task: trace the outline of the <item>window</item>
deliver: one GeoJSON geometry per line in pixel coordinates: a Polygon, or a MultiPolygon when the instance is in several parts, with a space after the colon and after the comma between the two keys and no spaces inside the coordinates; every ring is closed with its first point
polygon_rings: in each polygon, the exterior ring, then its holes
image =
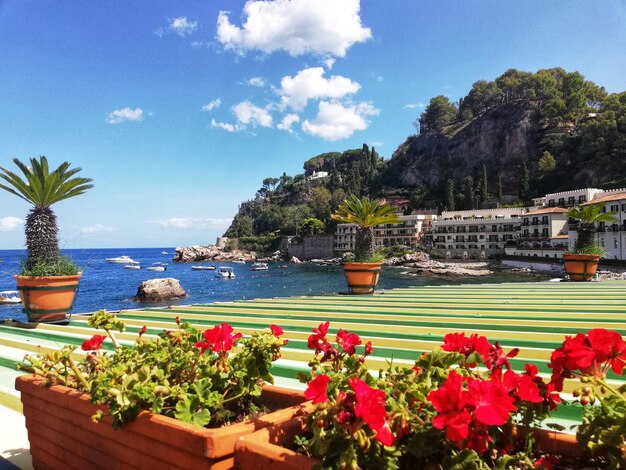
{"type": "Polygon", "coordinates": [[[579,203],[583,203],[587,201],[586,195],[580,195],[579,198],[579,203]]]}
{"type": "Polygon", "coordinates": [[[565,204],[565,199],[563,198],[559,198],[558,201],[558,205],[560,206],[564,206],[565,204]]]}
{"type": "Polygon", "coordinates": [[[621,204],[621,210],[622,212],[626,212],[626,204],[621,204]]]}
{"type": "Polygon", "coordinates": [[[548,216],[543,216],[542,219],[542,224],[548,224],[548,216]]]}
{"type": "Polygon", "coordinates": [[[554,207],[555,205],[555,201],[554,199],[550,199],[548,205],[550,207],[554,207]]]}
{"type": "Polygon", "coordinates": [[[619,211],[619,205],[615,204],[617,205],[611,205],[610,211],[615,211],[615,212],[619,211]]]}
{"type": "Polygon", "coordinates": [[[572,196],[568,198],[568,205],[574,205],[575,203],[575,197],[572,196]]]}

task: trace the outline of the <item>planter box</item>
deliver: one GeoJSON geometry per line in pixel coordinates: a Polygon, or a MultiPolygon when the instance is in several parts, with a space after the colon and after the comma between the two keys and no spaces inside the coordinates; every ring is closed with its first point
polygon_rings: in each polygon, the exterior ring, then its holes
{"type": "Polygon", "coordinates": [[[598,266],[600,257],[598,255],[580,254],[564,254],[563,256],[564,268],[572,281],[589,281],[595,276],[598,266]]]}
{"type": "Polygon", "coordinates": [[[145,411],[140,413],[136,420],[116,430],[112,427],[110,416],[97,425],[91,421],[91,417],[101,407],[91,403],[88,394],[62,386],[45,387],[43,377],[26,375],[16,378],[16,389],[20,391],[34,466],[37,469],[83,469],[87,468],[128,469],[137,468],[154,470],[163,469],[224,469],[233,467],[233,455],[235,445],[240,436],[252,433],[267,426],[287,421],[303,413],[304,395],[300,392],[269,386],[264,388],[263,396],[265,404],[271,408],[284,408],[252,420],[215,429],[209,429],[187,424],[175,419],[145,411]]]}
{"type": "MultiPolygon", "coordinates": [[[[296,435],[303,433],[306,421],[306,416],[301,416],[276,425],[269,426],[259,431],[242,437],[237,443],[235,449],[235,467],[239,470],[309,470],[320,461],[281,446],[291,446],[296,435]]],[[[582,454],[582,450],[578,444],[575,435],[540,429],[533,430],[538,450],[548,453],[553,453],[570,456],[578,456],[582,454]]]]}
{"type": "Polygon", "coordinates": [[[14,275],[21,299],[23,308],[27,314],[29,322],[56,323],[68,324],[69,319],[81,275],[64,276],[44,276],[38,277],[14,275]]]}
{"type": "Polygon", "coordinates": [[[382,263],[360,263],[352,262],[352,263],[343,263],[344,272],[350,293],[353,294],[370,294],[374,292],[379,279],[382,263]]]}

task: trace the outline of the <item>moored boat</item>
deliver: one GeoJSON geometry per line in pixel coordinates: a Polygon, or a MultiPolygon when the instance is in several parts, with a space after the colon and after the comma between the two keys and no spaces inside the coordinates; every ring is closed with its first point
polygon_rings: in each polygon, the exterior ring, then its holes
{"type": "Polygon", "coordinates": [[[124,267],[125,269],[138,270],[142,267],[136,264],[131,264],[129,265],[125,265],[124,267]]]}
{"type": "Polygon", "coordinates": [[[191,269],[194,270],[216,270],[216,267],[212,265],[208,266],[202,266],[194,265],[196,266],[191,266],[191,269]]]}
{"type": "Polygon", "coordinates": [[[151,266],[146,268],[146,269],[152,271],[161,272],[166,271],[166,267],[164,266],[151,266]]]}
{"type": "Polygon", "coordinates": [[[253,271],[264,271],[269,269],[268,263],[256,262],[252,264],[251,269],[253,271]]]}
{"type": "Polygon", "coordinates": [[[21,301],[19,294],[19,291],[4,291],[0,292],[0,304],[11,304],[20,303],[21,301]]]}
{"type": "Polygon", "coordinates": [[[122,264],[130,265],[133,264],[139,264],[139,262],[132,260],[133,259],[128,256],[124,255],[122,256],[111,258],[105,258],[106,261],[111,263],[122,264]]]}
{"type": "Polygon", "coordinates": [[[232,279],[236,277],[232,267],[218,267],[216,271],[216,277],[226,279],[232,279]]]}

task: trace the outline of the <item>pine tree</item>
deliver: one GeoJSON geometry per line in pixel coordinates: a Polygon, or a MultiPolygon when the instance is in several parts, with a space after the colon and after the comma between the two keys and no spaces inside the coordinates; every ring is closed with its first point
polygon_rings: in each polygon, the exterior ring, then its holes
{"type": "Polygon", "coordinates": [[[523,203],[529,201],[529,192],[530,188],[529,179],[529,173],[525,161],[523,161],[520,167],[519,190],[518,194],[523,203]]]}
{"type": "Polygon", "coordinates": [[[481,180],[481,184],[479,188],[479,200],[481,203],[486,201],[489,197],[488,190],[488,188],[487,169],[485,164],[483,164],[481,180]]]}
{"type": "Polygon", "coordinates": [[[498,199],[501,204],[504,202],[503,192],[502,177],[502,173],[499,173],[498,176],[498,199]]]}
{"type": "Polygon", "coordinates": [[[454,181],[448,178],[446,186],[446,192],[445,209],[449,211],[455,210],[455,198],[454,181]]]}
{"type": "Polygon", "coordinates": [[[471,210],[475,208],[474,201],[474,188],[473,179],[471,175],[465,176],[464,193],[464,210],[471,210]]]}

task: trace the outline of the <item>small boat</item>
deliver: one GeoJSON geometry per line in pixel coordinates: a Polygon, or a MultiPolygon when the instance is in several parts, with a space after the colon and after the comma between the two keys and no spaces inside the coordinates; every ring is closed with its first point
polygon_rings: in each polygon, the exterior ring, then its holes
{"type": "Polygon", "coordinates": [[[247,263],[243,260],[234,260],[231,262],[238,264],[244,264],[247,263]]]}
{"type": "Polygon", "coordinates": [[[107,258],[105,259],[107,262],[119,264],[128,264],[126,265],[133,264],[138,264],[140,263],[133,260],[129,256],[123,255],[125,256],[121,256],[112,258],[107,258]]]}
{"type": "Polygon", "coordinates": [[[151,266],[146,268],[146,269],[152,271],[161,272],[166,271],[166,267],[162,266],[151,266]]]}
{"type": "Polygon", "coordinates": [[[153,263],[152,264],[152,265],[157,266],[167,266],[170,264],[166,262],[155,262],[153,263]]]}
{"type": "Polygon", "coordinates": [[[201,266],[195,265],[197,266],[191,266],[191,269],[194,270],[216,270],[216,267],[212,265],[208,266],[201,266]]]}
{"type": "Polygon", "coordinates": [[[125,265],[124,268],[126,269],[137,270],[141,269],[141,266],[135,264],[131,264],[129,265],[125,265]]]}
{"type": "Polygon", "coordinates": [[[280,266],[279,267],[279,268],[283,269],[287,269],[290,267],[287,265],[282,265],[280,266]]]}
{"type": "Polygon", "coordinates": [[[251,269],[253,271],[265,271],[269,269],[268,263],[256,262],[252,264],[251,269]]]}
{"type": "Polygon", "coordinates": [[[166,251],[161,251],[161,254],[166,255],[170,254],[166,251]]]}
{"type": "Polygon", "coordinates": [[[231,279],[235,278],[235,274],[232,267],[218,267],[216,271],[216,277],[226,279],[231,279]]]}
{"type": "Polygon", "coordinates": [[[4,291],[0,292],[0,304],[11,304],[20,303],[21,301],[19,294],[19,291],[4,291]]]}

